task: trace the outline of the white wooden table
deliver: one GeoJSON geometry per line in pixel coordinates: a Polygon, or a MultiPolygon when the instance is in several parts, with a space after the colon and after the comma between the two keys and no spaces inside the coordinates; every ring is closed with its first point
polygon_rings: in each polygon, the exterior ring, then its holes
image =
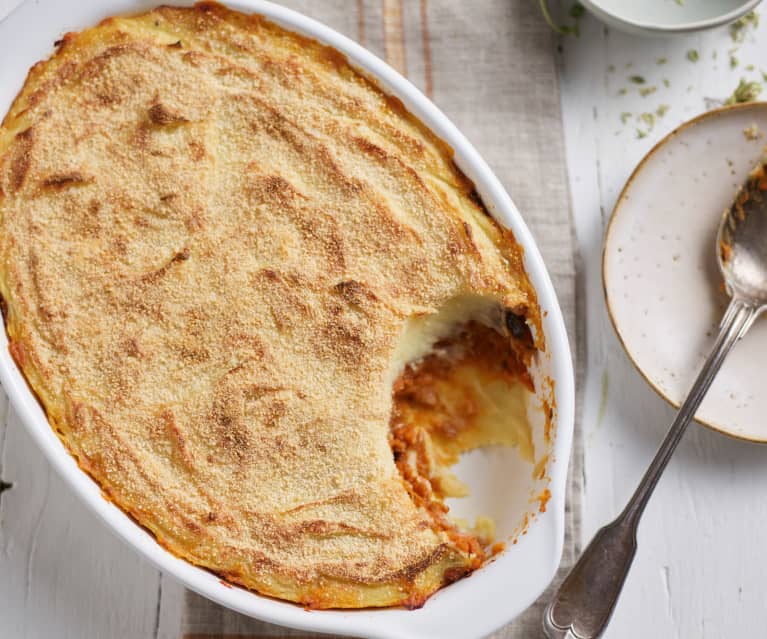
{"type": "MultiPolygon", "coordinates": [[[[731,70],[728,51],[735,46],[727,29],[667,39],[643,39],[618,33],[591,19],[582,21],[580,38],[564,38],[561,56],[562,103],[575,226],[581,254],[580,274],[586,332],[586,382],[583,421],[585,442],[583,536],[588,541],[598,527],[619,513],[642,474],[673,417],[673,411],[642,380],[621,349],[605,311],[601,287],[601,244],[605,225],[622,186],[640,159],[658,140],[682,122],[707,109],[706,98],[726,98],[742,78],[762,80],[759,63],[767,71],[767,23],[747,35],[735,54],[740,64],[731,70]],[[621,113],[653,112],[661,104],[672,105],[645,138],[637,138],[635,122],[621,123],[621,113]],[[627,77],[641,74],[657,91],[643,98],[627,77]],[[687,59],[688,50],[698,51],[698,63],[687,59]]],[[[639,550],[606,638],[645,638],[718,639],[724,637],[765,637],[765,575],[767,571],[763,531],[766,523],[767,448],[731,439],[698,426],[689,430],[652,499],[639,530],[639,550]]]]}
{"type": "MultiPolygon", "coordinates": [[[[741,76],[761,81],[760,60],[767,71],[767,25],[748,35],[736,54],[740,66],[730,69],[729,50],[734,46],[726,29],[670,39],[641,39],[620,34],[587,17],[581,23],[581,38],[565,37],[560,52],[562,101],[575,224],[580,254],[580,311],[587,333],[584,423],[585,451],[583,518],[585,539],[620,510],[650,459],[674,413],[636,374],[622,351],[605,314],[601,290],[600,253],[604,226],[624,180],[652,144],[681,122],[706,109],[706,98],[723,98],[731,93],[741,76]],[[634,123],[635,114],[655,111],[663,103],[671,106],[649,131],[646,123],[634,123]],[[643,98],[628,77],[639,74],[658,90],[643,98]],[[699,51],[698,63],[686,58],[689,49],[699,51]],[[628,123],[621,122],[621,113],[633,113],[628,123]]],[[[767,524],[767,500],[762,497],[767,480],[767,448],[739,442],[698,427],[689,431],[650,505],[640,530],[639,550],[607,639],[762,637],[767,619],[762,576],[767,570],[762,530],[767,524]]],[[[59,481],[21,426],[9,413],[5,397],[0,397],[0,478],[14,485],[0,495],[0,638],[177,638],[182,590],[111,536],[59,481]]],[[[12,9],[19,0],[0,0],[0,18],[12,9]]]]}

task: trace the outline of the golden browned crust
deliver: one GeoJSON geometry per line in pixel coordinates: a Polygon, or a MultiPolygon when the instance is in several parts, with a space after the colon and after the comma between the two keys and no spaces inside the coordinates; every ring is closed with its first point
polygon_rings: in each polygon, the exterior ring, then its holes
{"type": "Polygon", "coordinates": [[[163,7],[136,17],[110,19],[80,34],[67,34],[52,59],[36,65],[0,129],[0,282],[11,352],[65,444],[110,497],[174,553],[259,592],[319,607],[418,605],[443,583],[465,572],[472,559],[432,526],[428,513],[414,505],[395,466],[387,439],[391,399],[391,359],[408,317],[434,312],[450,299],[469,292],[489,296],[539,325],[537,304],[522,268],[519,248],[486,215],[467,181],[453,165],[449,150],[401,107],[351,68],[338,53],[266,22],[209,3],[189,9],[163,7]]]}

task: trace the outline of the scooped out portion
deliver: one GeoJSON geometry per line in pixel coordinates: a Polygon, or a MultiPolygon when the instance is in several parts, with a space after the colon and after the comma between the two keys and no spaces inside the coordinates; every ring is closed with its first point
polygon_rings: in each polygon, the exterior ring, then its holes
{"type": "Polygon", "coordinates": [[[450,334],[434,342],[431,351],[405,366],[393,385],[393,409],[390,424],[390,440],[396,464],[416,505],[429,511],[435,523],[435,529],[445,531],[456,546],[473,558],[468,570],[477,569],[489,555],[488,547],[494,542],[495,525],[491,517],[479,516],[474,525],[449,517],[445,498],[467,496],[470,488],[450,470],[462,453],[480,447],[494,445],[518,447],[522,458],[532,462],[534,455],[531,428],[526,414],[527,396],[535,390],[528,368],[534,350],[532,337],[526,324],[509,311],[502,322],[492,321],[502,314],[500,308],[479,319],[471,319],[454,326],[450,334]]]}

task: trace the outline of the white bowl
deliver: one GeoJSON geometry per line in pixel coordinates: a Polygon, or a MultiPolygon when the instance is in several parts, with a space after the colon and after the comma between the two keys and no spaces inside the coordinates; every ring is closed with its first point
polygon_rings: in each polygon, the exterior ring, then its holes
{"type": "MultiPolygon", "coordinates": [[[[180,580],[187,587],[229,608],[269,622],[320,632],[390,639],[428,638],[454,639],[484,636],[518,615],[540,595],[556,573],[563,545],[566,474],[572,438],[574,406],[573,374],[567,335],[552,285],[531,234],[501,184],[467,140],[441,112],[410,83],[375,56],[342,35],[298,13],[261,0],[238,0],[228,3],[234,9],[261,14],[283,26],[333,46],[347,56],[353,64],[377,80],[385,90],[397,96],[415,114],[454,149],[456,162],[473,181],[492,215],[511,228],[525,250],[525,264],[545,314],[543,324],[547,347],[536,376],[541,380],[548,376],[555,382],[555,434],[547,469],[551,496],[545,513],[541,513],[514,545],[470,577],[457,582],[437,593],[420,610],[311,611],[225,584],[215,575],[176,557],[158,545],[153,537],[102,496],[98,486],[79,468],[50,427],[43,412],[8,353],[5,331],[0,331],[0,379],[17,413],[53,466],[86,504],[119,536],[160,569],[180,580]]],[[[28,0],[0,24],[0,112],[5,113],[22,85],[29,66],[50,54],[54,43],[65,31],[79,31],[110,15],[141,11],[158,3],[145,0],[80,0],[75,3],[56,0],[28,0]]],[[[461,460],[458,473],[476,490],[474,499],[455,508],[487,510],[501,521],[501,532],[511,533],[525,508],[530,509],[532,497],[546,485],[532,479],[531,467],[522,462],[515,451],[474,451],[461,460]]],[[[542,442],[542,426],[538,423],[535,440],[542,442]]]]}
{"type": "Polygon", "coordinates": [[[675,0],[581,0],[582,4],[591,12],[608,25],[633,34],[665,34],[698,31],[712,28],[729,23],[741,17],[758,5],[761,0],[675,0]]]}

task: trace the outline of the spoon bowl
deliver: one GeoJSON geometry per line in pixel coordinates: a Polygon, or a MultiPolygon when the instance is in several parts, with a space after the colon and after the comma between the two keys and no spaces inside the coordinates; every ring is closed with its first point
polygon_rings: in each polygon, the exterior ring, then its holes
{"type": "Polygon", "coordinates": [[[717,253],[718,261],[728,292],[732,297],[746,300],[753,306],[761,307],[767,303],[767,177],[763,160],[749,175],[747,180],[738,192],[732,205],[724,214],[717,236],[717,253]]]}

